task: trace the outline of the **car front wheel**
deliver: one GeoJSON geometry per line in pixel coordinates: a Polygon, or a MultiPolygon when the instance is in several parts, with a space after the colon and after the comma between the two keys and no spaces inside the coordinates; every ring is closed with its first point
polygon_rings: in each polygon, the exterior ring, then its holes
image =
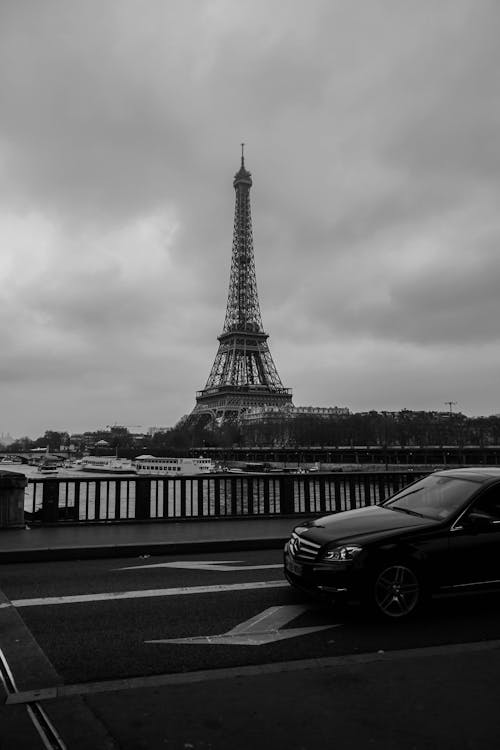
{"type": "Polygon", "coordinates": [[[416,572],[411,566],[403,562],[394,562],[380,568],[371,581],[369,594],[370,602],[376,613],[386,618],[395,619],[408,617],[416,611],[422,600],[422,585],[416,572]]]}

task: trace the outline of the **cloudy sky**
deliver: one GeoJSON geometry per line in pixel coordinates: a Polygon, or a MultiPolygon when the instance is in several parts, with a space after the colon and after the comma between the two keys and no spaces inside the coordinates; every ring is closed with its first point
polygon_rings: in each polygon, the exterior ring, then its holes
{"type": "Polygon", "coordinates": [[[240,141],[246,142],[246,164],[253,176],[252,204],[255,256],[261,310],[270,348],[284,385],[293,389],[295,405],[340,405],[354,410],[447,409],[446,400],[469,416],[500,412],[500,46],[500,4],[493,0],[47,0],[0,0],[0,432],[36,437],[48,429],[78,431],[111,425],[171,425],[194,407],[195,391],[205,386],[224,321],[230,268],[234,198],[232,179],[239,166],[240,141]]]}

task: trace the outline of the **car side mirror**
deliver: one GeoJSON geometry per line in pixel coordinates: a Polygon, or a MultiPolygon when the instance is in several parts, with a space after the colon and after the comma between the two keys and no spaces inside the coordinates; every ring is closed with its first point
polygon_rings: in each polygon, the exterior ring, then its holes
{"type": "Polygon", "coordinates": [[[482,531],[490,529],[492,525],[492,519],[484,514],[477,512],[471,512],[466,519],[466,527],[471,530],[478,531],[482,531]]]}

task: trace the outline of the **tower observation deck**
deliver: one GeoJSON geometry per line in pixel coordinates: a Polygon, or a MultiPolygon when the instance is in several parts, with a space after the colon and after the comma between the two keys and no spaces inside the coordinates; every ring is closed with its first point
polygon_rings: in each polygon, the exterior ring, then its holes
{"type": "Polygon", "coordinates": [[[268,335],[263,328],[257,290],[253,244],[250,199],[250,189],[252,185],[251,173],[246,169],[242,144],[241,166],[234,178],[233,184],[235,191],[235,212],[229,289],[225,319],[222,333],[218,337],[219,347],[205,387],[196,393],[196,404],[192,415],[208,414],[217,419],[234,419],[249,408],[259,406],[271,406],[284,408],[292,405],[292,394],[290,389],[283,387],[267,343],[268,335]]]}

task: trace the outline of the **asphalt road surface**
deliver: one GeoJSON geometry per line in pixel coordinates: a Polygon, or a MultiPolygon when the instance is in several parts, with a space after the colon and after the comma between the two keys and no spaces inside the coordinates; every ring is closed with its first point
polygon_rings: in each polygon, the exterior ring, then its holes
{"type": "MultiPolygon", "coordinates": [[[[260,551],[237,554],[194,555],[189,557],[160,557],[7,565],[0,567],[0,586],[49,662],[65,683],[75,683],[306,659],[499,639],[498,594],[435,599],[422,615],[408,623],[382,623],[367,618],[359,608],[321,607],[290,588],[283,577],[280,551],[260,551]]],[[[2,647],[11,670],[16,675],[16,652],[5,643],[2,647]]]]}
{"type": "Polygon", "coordinates": [[[88,750],[164,750],[253,750],[257,747],[292,750],[314,750],[318,747],[335,747],[339,750],[368,747],[378,750],[488,750],[498,744],[500,721],[497,709],[500,626],[498,593],[435,600],[419,617],[407,623],[383,623],[367,618],[360,608],[321,607],[290,588],[283,576],[279,550],[225,554],[154,557],[1,565],[0,574],[0,750],[88,750]]]}

